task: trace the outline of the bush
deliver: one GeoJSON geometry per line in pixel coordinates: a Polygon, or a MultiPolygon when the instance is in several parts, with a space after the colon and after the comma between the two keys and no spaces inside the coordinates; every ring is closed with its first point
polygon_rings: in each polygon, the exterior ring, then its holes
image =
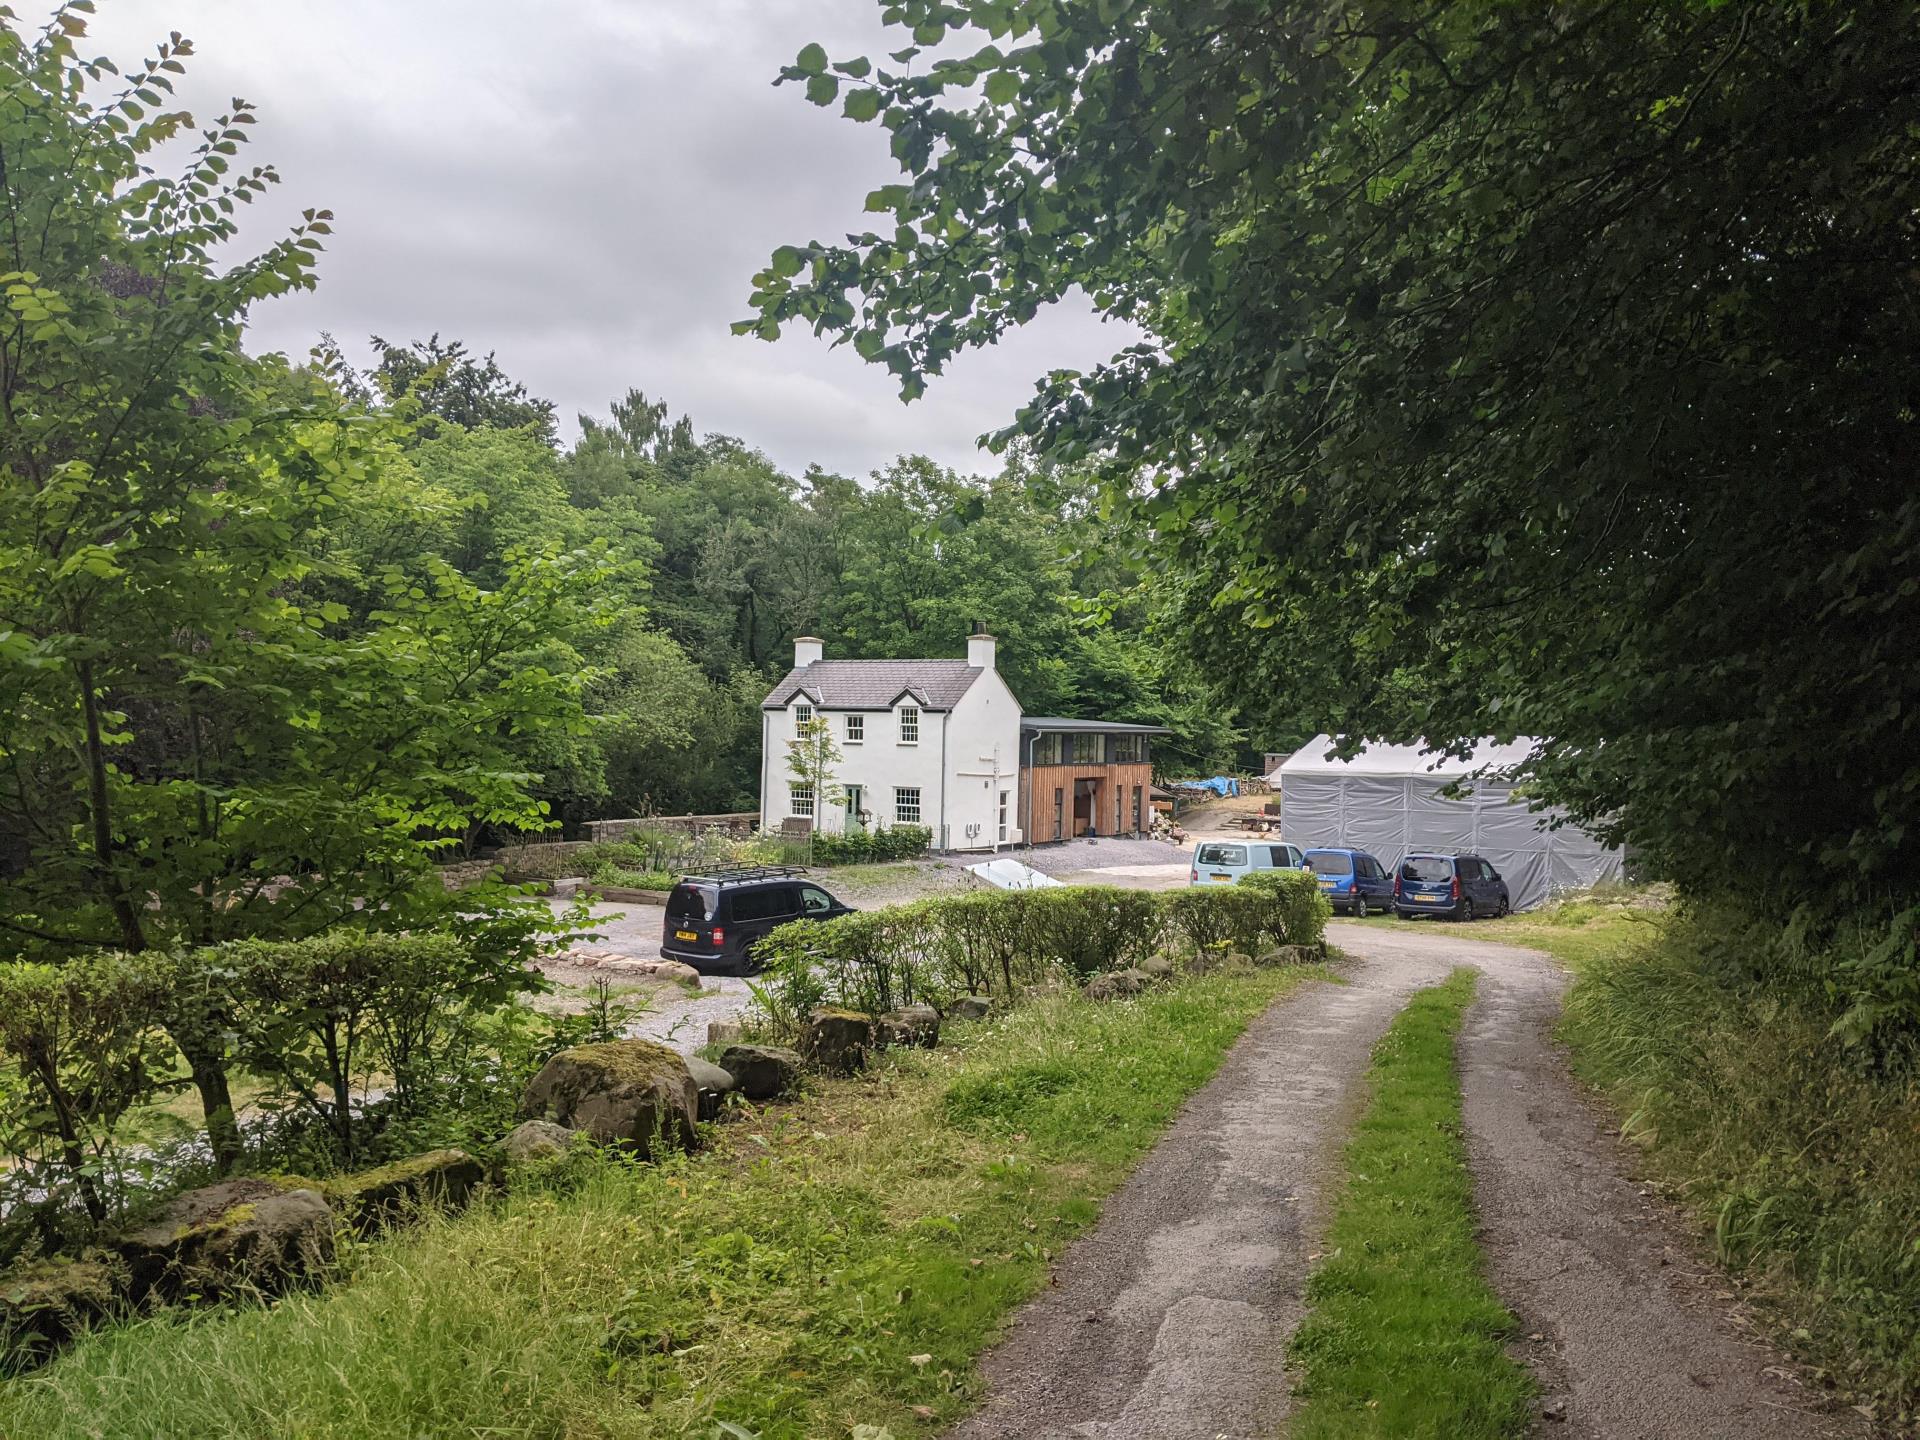
{"type": "Polygon", "coordinates": [[[165,993],[162,968],[147,957],[102,953],[75,958],[61,965],[21,962],[0,965],[0,1045],[14,1065],[0,1081],[0,1125],[7,1154],[25,1162],[8,1173],[4,1188],[12,1234],[6,1238],[7,1249],[17,1249],[29,1226],[54,1243],[76,1204],[96,1226],[117,1208],[115,1130],[126,1111],[148,1100],[172,1078],[176,1051],[157,1023],[165,993]]]}
{"type": "Polygon", "coordinates": [[[245,941],[199,952],[200,963],[230,971],[238,1057],[247,1068],[276,1083],[283,1104],[310,1112],[331,1137],[336,1160],[349,1166],[365,1159],[365,1121],[378,1076],[386,1093],[380,1112],[415,1117],[433,1106],[444,1078],[472,1058],[478,1021],[527,987],[527,977],[505,951],[491,957],[449,934],[372,934],[337,929],[313,938],[290,941],[245,941]]]}
{"type": "Polygon", "coordinates": [[[872,1014],[921,1000],[943,1010],[959,994],[983,993],[1007,1003],[1053,975],[1081,979],[1108,970],[1128,968],[1162,949],[1182,946],[1197,953],[1227,942],[1255,952],[1278,944],[1318,945],[1330,910],[1311,876],[1283,875],[1266,884],[1163,892],[1080,886],[946,896],[820,922],[798,922],[780,927],[760,943],[756,954],[766,968],[754,987],[758,1027],[779,1038],[795,1035],[813,1007],[826,1003],[872,1014]]]}

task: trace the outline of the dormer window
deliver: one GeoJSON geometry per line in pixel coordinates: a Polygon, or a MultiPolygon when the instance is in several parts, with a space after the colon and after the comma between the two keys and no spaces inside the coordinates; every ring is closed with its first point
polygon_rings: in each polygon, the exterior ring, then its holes
{"type": "Polygon", "coordinates": [[[810,704],[800,700],[794,704],[793,710],[797,729],[805,727],[812,721],[814,714],[814,707],[810,704]]]}
{"type": "Polygon", "coordinates": [[[919,707],[912,705],[902,705],[899,709],[899,743],[903,745],[917,745],[919,740],[920,712],[919,707]]]}

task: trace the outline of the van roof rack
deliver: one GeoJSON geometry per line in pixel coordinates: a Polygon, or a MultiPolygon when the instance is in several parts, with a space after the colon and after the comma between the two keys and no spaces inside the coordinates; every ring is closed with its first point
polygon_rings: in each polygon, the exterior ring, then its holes
{"type": "Polygon", "coordinates": [[[691,873],[683,878],[712,880],[718,882],[732,882],[793,877],[807,873],[803,867],[734,865],[711,867],[697,873],[691,873]]]}

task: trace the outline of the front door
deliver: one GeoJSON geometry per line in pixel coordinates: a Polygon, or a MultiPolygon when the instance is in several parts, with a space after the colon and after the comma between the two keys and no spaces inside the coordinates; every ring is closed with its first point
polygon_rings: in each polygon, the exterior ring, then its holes
{"type": "Polygon", "coordinates": [[[849,834],[863,833],[866,828],[863,818],[864,812],[863,787],[858,785],[845,785],[844,789],[845,799],[845,832],[849,834]]]}
{"type": "Polygon", "coordinates": [[[1074,811],[1073,836],[1097,834],[1097,805],[1099,781],[1078,778],[1074,783],[1074,811]]]}

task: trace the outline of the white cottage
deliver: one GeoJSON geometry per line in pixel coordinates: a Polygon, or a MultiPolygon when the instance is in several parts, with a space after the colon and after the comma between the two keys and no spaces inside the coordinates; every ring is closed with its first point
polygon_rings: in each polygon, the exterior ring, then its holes
{"type": "Polygon", "coordinates": [[[910,823],[930,828],[936,848],[986,851],[1022,840],[1018,811],[1021,705],[996,669],[994,637],[975,633],[962,659],[828,660],[817,637],[796,639],[794,667],[763,701],[762,828],[777,829],[789,818],[809,820],[823,833],[910,823]],[[803,724],[817,716],[828,723],[842,757],[831,778],[844,794],[829,805],[790,773],[789,746],[803,724]]]}

